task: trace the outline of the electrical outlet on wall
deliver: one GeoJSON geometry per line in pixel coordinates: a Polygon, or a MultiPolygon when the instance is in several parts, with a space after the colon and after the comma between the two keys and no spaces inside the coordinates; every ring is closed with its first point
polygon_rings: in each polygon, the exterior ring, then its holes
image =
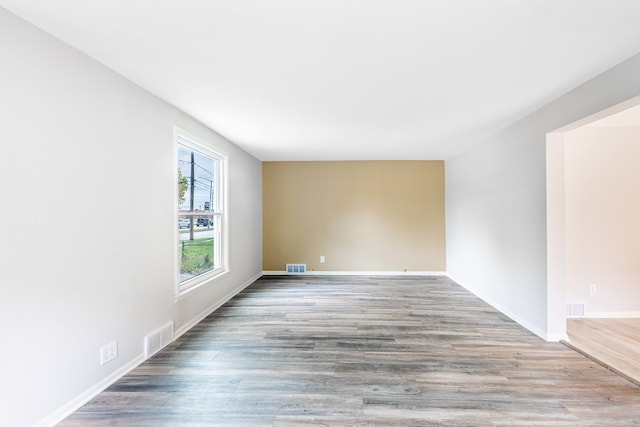
{"type": "Polygon", "coordinates": [[[100,364],[103,365],[116,358],[118,354],[118,347],[117,340],[115,340],[105,345],[100,348],[100,364]]]}
{"type": "Polygon", "coordinates": [[[589,287],[590,293],[590,295],[596,295],[597,293],[597,288],[596,284],[590,284],[590,289],[589,287]]]}
{"type": "Polygon", "coordinates": [[[325,261],[325,256],[320,256],[320,263],[324,263],[325,261]]]}

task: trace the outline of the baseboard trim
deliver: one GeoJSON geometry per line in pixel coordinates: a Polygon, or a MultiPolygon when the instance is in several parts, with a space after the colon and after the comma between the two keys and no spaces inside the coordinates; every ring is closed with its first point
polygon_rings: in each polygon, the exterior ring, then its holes
{"type": "Polygon", "coordinates": [[[174,340],[182,335],[227,302],[243,290],[252,284],[264,274],[262,273],[258,273],[246,281],[233,291],[229,293],[215,303],[208,307],[191,320],[183,325],[174,332],[174,340]]]}
{"type": "Polygon", "coordinates": [[[132,360],[100,381],[100,382],[88,389],[42,420],[35,425],[35,427],[52,427],[59,423],[92,399],[107,388],[146,360],[144,354],[140,354],[132,360]]]}
{"type": "Polygon", "coordinates": [[[546,340],[544,341],[551,342],[558,342],[570,340],[567,334],[566,333],[550,334],[547,333],[544,337],[540,337],[546,340]]]}
{"type": "MultiPolygon", "coordinates": [[[[117,370],[103,379],[98,383],[79,395],[45,418],[37,423],[34,427],[52,427],[59,423],[114,383],[144,362],[146,359],[144,354],[140,354],[117,370]]],[[[175,331],[173,341],[183,334],[236,295],[261,277],[263,273],[258,273],[220,300],[206,309],[193,319],[175,331]]]]}
{"type": "Polygon", "coordinates": [[[584,318],[640,318],[640,311],[626,311],[604,312],[592,312],[586,311],[584,318]]]}
{"type": "Polygon", "coordinates": [[[337,276],[341,275],[348,276],[446,276],[446,272],[442,271],[308,271],[305,273],[299,273],[291,274],[284,271],[263,271],[262,274],[266,276],[278,275],[305,276],[303,275],[312,276],[337,276]]]}
{"type": "Polygon", "coordinates": [[[535,325],[512,312],[500,304],[497,303],[476,289],[450,275],[449,276],[452,280],[463,287],[488,304],[528,330],[547,342],[559,342],[568,339],[567,333],[549,333],[541,329],[535,325]]]}

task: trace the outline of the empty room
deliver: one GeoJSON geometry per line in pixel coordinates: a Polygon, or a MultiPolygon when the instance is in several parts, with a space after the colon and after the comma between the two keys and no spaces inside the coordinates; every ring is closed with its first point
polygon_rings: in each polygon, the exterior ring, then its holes
{"type": "Polygon", "coordinates": [[[0,118],[4,131],[1,161],[2,214],[0,427],[109,426],[626,426],[640,424],[640,172],[640,3],[634,0],[490,0],[410,1],[172,0],[0,0],[0,118]]]}

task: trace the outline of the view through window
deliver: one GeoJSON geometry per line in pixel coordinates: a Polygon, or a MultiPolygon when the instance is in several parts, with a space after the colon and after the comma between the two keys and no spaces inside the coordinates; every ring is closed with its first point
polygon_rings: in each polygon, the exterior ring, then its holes
{"type": "Polygon", "coordinates": [[[179,290],[185,290],[202,282],[222,270],[222,242],[223,188],[222,184],[225,158],[217,153],[193,142],[183,136],[179,136],[177,148],[178,210],[178,230],[179,290]]]}

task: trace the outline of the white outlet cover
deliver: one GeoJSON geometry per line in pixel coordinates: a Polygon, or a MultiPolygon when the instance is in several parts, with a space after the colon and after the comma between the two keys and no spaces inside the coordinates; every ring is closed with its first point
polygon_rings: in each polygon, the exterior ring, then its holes
{"type": "Polygon", "coordinates": [[[103,365],[116,358],[118,354],[118,345],[117,340],[115,340],[105,345],[100,348],[100,364],[103,365]]]}

